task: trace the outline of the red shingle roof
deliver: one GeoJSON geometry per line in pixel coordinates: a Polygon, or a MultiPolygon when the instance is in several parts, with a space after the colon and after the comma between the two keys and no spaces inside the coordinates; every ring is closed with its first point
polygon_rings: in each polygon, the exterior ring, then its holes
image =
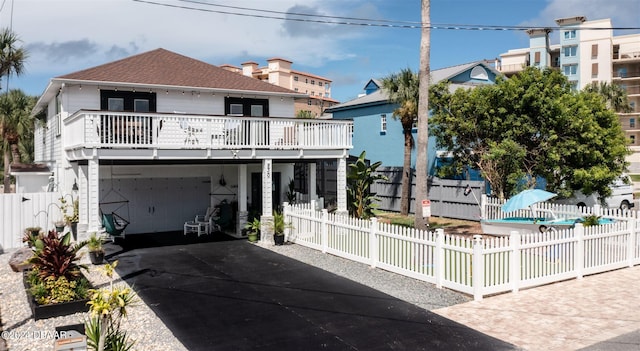
{"type": "Polygon", "coordinates": [[[63,79],[98,82],[124,83],[150,85],[177,86],[200,88],[239,90],[278,93],[296,94],[294,91],[238,74],[210,64],[160,48],[98,66],[57,77],[59,79],[63,79]]]}

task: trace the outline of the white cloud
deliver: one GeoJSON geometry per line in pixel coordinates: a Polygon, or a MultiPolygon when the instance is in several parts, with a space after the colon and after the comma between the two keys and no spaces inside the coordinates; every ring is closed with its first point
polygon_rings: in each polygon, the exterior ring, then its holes
{"type": "MultiPolygon", "coordinates": [[[[216,64],[229,63],[228,58],[247,56],[252,57],[280,56],[308,66],[318,66],[330,61],[352,57],[348,47],[341,46],[341,39],[354,37],[353,31],[343,27],[336,30],[330,26],[270,19],[239,16],[155,5],[129,0],[67,0],[59,1],[35,0],[15,1],[13,12],[13,28],[30,52],[28,67],[30,73],[53,71],[68,73],[160,47],[182,54],[216,64]],[[303,35],[290,35],[296,32],[303,35]]],[[[327,2],[307,0],[305,6],[299,6],[297,0],[282,0],[268,1],[246,0],[233,2],[233,6],[240,6],[281,11],[292,9],[302,12],[310,9],[315,13],[332,14],[327,2]]],[[[159,3],[218,11],[241,12],[245,11],[201,5],[173,0],[153,0],[159,3]]],[[[6,7],[0,14],[0,21],[8,24],[10,11],[6,7]]]]}
{"type": "MultiPolygon", "coordinates": [[[[567,17],[584,16],[589,20],[593,20],[611,18],[613,27],[640,27],[640,1],[636,0],[549,0],[547,6],[535,17],[525,22],[525,25],[538,26],[555,26],[555,19],[567,17]]],[[[620,34],[629,34],[627,32],[620,34]]]]}

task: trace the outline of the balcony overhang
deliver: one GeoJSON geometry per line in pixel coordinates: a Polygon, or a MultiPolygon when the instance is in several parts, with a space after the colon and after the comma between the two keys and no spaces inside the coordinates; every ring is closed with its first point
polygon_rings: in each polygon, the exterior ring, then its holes
{"type": "Polygon", "coordinates": [[[110,160],[249,160],[272,159],[290,160],[309,159],[333,159],[346,157],[352,147],[353,122],[342,120],[323,120],[265,117],[261,118],[199,115],[109,112],[107,111],[80,111],[64,120],[63,148],[69,162],[89,159],[110,160]]]}

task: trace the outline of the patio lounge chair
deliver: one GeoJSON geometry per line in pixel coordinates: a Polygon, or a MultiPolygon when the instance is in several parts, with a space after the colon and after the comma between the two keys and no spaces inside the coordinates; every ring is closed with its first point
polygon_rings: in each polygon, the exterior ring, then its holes
{"type": "Polygon", "coordinates": [[[124,231],[130,222],[119,216],[115,213],[102,213],[102,224],[108,234],[114,237],[124,237],[124,231]]]}

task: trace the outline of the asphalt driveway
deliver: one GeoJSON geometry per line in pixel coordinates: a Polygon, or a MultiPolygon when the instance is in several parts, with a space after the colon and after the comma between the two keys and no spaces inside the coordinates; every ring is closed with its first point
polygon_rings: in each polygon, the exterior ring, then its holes
{"type": "Polygon", "coordinates": [[[126,267],[127,274],[123,278],[137,290],[140,297],[158,316],[182,343],[190,350],[430,350],[436,349],[457,350],[512,350],[514,346],[363,285],[281,255],[242,240],[199,242],[191,240],[181,245],[168,245],[172,240],[163,239],[152,241],[139,237],[139,241],[123,242],[125,250],[110,256],[109,261],[119,259],[119,267],[126,267]]]}

